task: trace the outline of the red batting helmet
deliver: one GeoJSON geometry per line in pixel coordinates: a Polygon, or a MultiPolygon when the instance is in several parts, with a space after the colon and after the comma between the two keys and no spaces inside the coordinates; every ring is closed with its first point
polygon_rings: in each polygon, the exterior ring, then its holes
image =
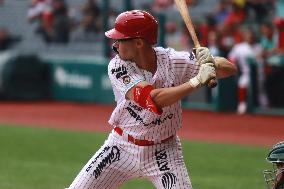
{"type": "Polygon", "coordinates": [[[105,34],[108,38],[115,39],[141,38],[145,39],[148,42],[152,45],[157,44],[158,23],[157,21],[152,15],[145,11],[141,10],[130,10],[132,11],[127,11],[120,14],[116,19],[114,28],[106,32],[105,33],[105,34]]]}

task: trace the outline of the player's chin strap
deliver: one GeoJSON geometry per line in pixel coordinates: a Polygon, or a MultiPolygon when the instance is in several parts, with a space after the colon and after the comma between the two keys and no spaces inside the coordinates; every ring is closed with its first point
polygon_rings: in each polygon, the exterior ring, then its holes
{"type": "Polygon", "coordinates": [[[148,85],[143,87],[139,86],[135,86],[133,91],[134,101],[140,105],[141,107],[159,115],[163,114],[162,113],[162,111],[158,110],[158,109],[151,98],[150,92],[154,89],[152,85],[148,85]]]}

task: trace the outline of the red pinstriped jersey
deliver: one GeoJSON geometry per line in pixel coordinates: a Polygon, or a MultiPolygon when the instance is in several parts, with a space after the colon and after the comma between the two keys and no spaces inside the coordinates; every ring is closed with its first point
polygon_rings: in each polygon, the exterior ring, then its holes
{"type": "Polygon", "coordinates": [[[108,73],[113,89],[115,98],[117,105],[108,121],[111,125],[120,127],[127,133],[138,139],[154,140],[161,140],[176,134],[177,130],[181,127],[182,115],[181,103],[180,101],[168,107],[164,107],[162,115],[158,115],[146,109],[144,109],[132,100],[126,100],[125,95],[134,85],[142,81],[146,81],[153,85],[154,88],[163,88],[177,86],[186,82],[197,74],[199,70],[199,65],[197,64],[193,53],[176,51],[170,48],[165,49],[157,46],[154,50],[155,50],[157,58],[157,69],[154,75],[151,72],[138,68],[134,62],[121,60],[118,55],[111,60],[108,67],[108,73]]]}

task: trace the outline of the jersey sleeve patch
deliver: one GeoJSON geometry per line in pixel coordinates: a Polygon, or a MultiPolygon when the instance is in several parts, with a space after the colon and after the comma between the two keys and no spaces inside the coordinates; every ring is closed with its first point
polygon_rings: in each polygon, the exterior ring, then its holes
{"type": "Polygon", "coordinates": [[[108,74],[111,82],[114,89],[124,96],[133,86],[140,82],[144,80],[144,78],[139,72],[135,66],[133,66],[134,63],[129,62],[121,60],[119,57],[116,57],[110,61],[108,68],[108,74]]]}
{"type": "Polygon", "coordinates": [[[141,107],[159,115],[161,115],[163,111],[158,109],[153,101],[151,97],[150,92],[154,89],[152,85],[148,85],[143,87],[139,86],[134,87],[133,93],[134,99],[134,101],[140,105],[141,107]]]}

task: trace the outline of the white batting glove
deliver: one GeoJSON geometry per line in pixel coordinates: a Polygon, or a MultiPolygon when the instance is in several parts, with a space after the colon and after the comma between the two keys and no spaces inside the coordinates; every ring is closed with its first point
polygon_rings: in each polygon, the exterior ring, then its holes
{"type": "Polygon", "coordinates": [[[207,84],[211,79],[216,78],[216,73],[215,68],[213,63],[206,63],[201,65],[198,73],[195,77],[190,79],[189,82],[190,85],[195,88],[198,88],[207,84]]]}
{"type": "Polygon", "coordinates": [[[196,51],[196,57],[197,61],[199,64],[200,65],[207,63],[213,63],[215,67],[215,61],[213,56],[210,51],[207,47],[199,47],[195,49],[196,51]]]}

